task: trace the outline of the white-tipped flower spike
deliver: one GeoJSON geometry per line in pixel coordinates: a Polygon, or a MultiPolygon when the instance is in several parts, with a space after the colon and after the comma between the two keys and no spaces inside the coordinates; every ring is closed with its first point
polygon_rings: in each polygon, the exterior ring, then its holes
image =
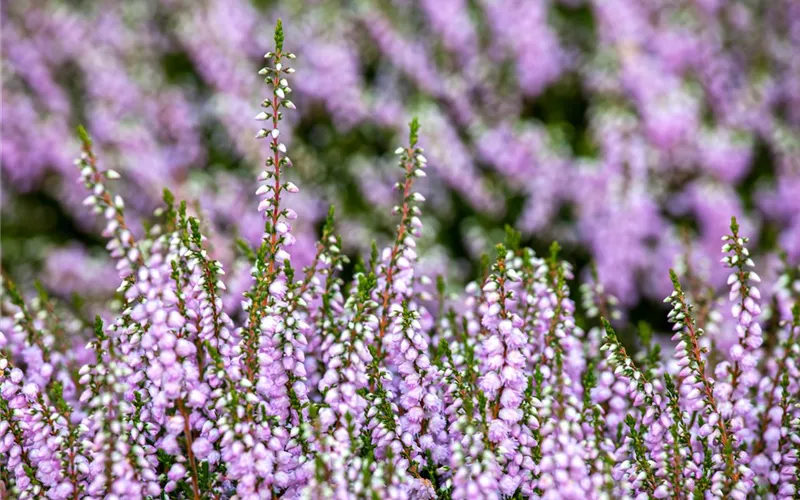
{"type": "Polygon", "coordinates": [[[81,170],[81,179],[88,190],[92,193],[83,203],[91,208],[94,213],[103,215],[106,220],[106,225],[102,232],[103,236],[109,239],[108,245],[111,250],[112,257],[118,259],[116,266],[122,277],[127,277],[143,264],[143,259],[135,241],[125,224],[124,215],[125,204],[121,196],[113,194],[103,183],[106,179],[115,179],[120,177],[116,171],[110,170],[103,172],[98,171],[95,158],[91,148],[91,141],[85,131],[81,128],[81,139],[83,143],[83,151],[77,163],[81,170]]]}
{"type": "MultiPolygon", "coordinates": [[[[298,187],[284,177],[284,168],[292,164],[286,155],[286,145],[277,141],[281,134],[279,123],[282,117],[279,107],[294,109],[294,104],[283,99],[289,91],[287,80],[279,77],[281,66],[283,34],[279,23],[275,35],[274,69],[268,69],[265,81],[271,86],[274,97],[263,101],[262,106],[267,109],[257,117],[271,120],[271,126],[264,129],[258,134],[270,139],[270,155],[266,162],[267,170],[259,176],[259,182],[265,182],[256,191],[256,196],[263,196],[257,207],[266,221],[262,239],[266,247],[265,258],[256,260],[252,274],[255,283],[254,298],[247,301],[248,319],[242,331],[242,363],[253,376],[255,393],[248,388],[247,396],[255,403],[260,402],[259,395],[263,384],[255,381],[286,379],[285,384],[277,383],[281,390],[297,399],[284,408],[289,418],[286,424],[272,429],[272,437],[267,443],[270,453],[294,447],[285,437],[293,435],[293,441],[301,440],[308,446],[307,439],[295,422],[306,418],[300,406],[308,402],[308,390],[302,356],[306,352],[304,332],[310,329],[304,318],[290,311],[308,309],[308,303],[298,293],[287,269],[291,266],[291,257],[287,250],[296,240],[287,221],[296,217],[296,213],[288,208],[281,209],[281,193],[298,193],[298,187]],[[283,358],[264,355],[272,350],[283,354],[283,358]]],[[[256,488],[269,488],[274,482],[273,474],[254,463],[242,469],[238,474],[251,474],[256,488]]],[[[288,455],[289,464],[277,468],[298,467],[307,456],[301,454],[288,455]]],[[[247,435],[254,444],[262,439],[247,435]]]]}

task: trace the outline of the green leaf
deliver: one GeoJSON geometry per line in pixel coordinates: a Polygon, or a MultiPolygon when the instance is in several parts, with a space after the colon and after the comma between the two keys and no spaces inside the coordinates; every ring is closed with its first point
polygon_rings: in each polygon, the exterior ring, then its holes
{"type": "Polygon", "coordinates": [[[414,117],[409,125],[410,130],[409,137],[409,141],[411,148],[415,148],[417,144],[418,140],[418,135],[420,127],[419,121],[417,117],[414,117]]]}
{"type": "Polygon", "coordinates": [[[278,51],[282,51],[283,47],[284,37],[284,33],[283,29],[282,20],[279,18],[276,25],[274,36],[275,46],[278,51]]]}

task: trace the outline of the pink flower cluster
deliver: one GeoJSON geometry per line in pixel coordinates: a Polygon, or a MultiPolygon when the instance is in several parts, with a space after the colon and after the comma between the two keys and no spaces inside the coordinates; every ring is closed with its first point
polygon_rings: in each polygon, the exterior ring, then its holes
{"type": "Polygon", "coordinates": [[[255,188],[263,230],[259,246],[239,245],[252,277],[236,312],[226,312],[227,280],[223,265],[210,256],[204,221],[194,216],[168,190],[140,239],[130,231],[123,200],[110,186],[121,174],[101,167],[87,132],[80,130],[83,152],[76,162],[88,193],[84,202],[105,221],[103,233],[120,278],[116,298],[93,322],[41,292],[29,301],[4,274],[0,331],[0,494],[19,499],[240,498],[444,498],[796,498],[800,489],[800,268],[785,263],[772,288],[763,287],[735,218],[723,243],[723,265],[731,270],[729,297],[717,297],[690,267],[672,275],[673,291],[666,299],[675,342],[673,356],[664,356],[646,324],[633,328],[618,320],[617,301],[596,278],[582,287],[581,308],[571,295],[572,266],[560,258],[557,243],[546,257],[520,245],[521,235],[511,228],[477,278],[459,295],[420,270],[417,244],[423,229],[417,180],[426,176],[428,161],[420,144],[419,121],[411,121],[408,144],[395,150],[402,175],[394,241],[349,266],[331,211],[308,266],[294,268],[293,197],[299,190],[289,178],[292,165],[281,129],[284,110],[293,110],[290,81],[295,55],[284,48],[284,30],[279,20],[262,75],[270,90],[256,119],[267,124],[255,137],[268,142],[269,153],[255,188]],[[640,335],[619,337],[608,319],[621,331],[640,335]],[[732,318],[727,322],[720,312],[731,308],[732,318]]]}
{"type": "MultiPolygon", "coordinates": [[[[590,256],[605,287],[628,309],[643,298],[657,300],[671,289],[663,270],[680,257],[720,287],[727,274],[713,263],[730,214],[735,212],[754,243],[770,251],[782,247],[796,264],[800,258],[800,114],[800,8],[795,0],[439,0],[360,2],[341,0],[202,0],[97,0],[88,5],[60,0],[8,2],[2,6],[3,119],[0,143],[4,220],[27,227],[26,202],[56,210],[85,235],[97,230],[72,186],[71,147],[47,147],[65,140],[73,123],[85,122],[99,154],[127,178],[116,190],[125,198],[130,229],[140,235],[165,185],[204,219],[213,257],[229,267],[231,290],[249,287],[249,272],[235,263],[234,236],[256,245],[262,234],[258,216],[246,202],[252,171],[264,155],[267,143],[250,141],[250,105],[261,93],[251,76],[269,36],[260,28],[280,15],[289,16],[302,44],[298,47],[304,78],[296,82],[292,99],[302,111],[282,124],[280,140],[303,157],[294,231],[296,262],[305,265],[313,259],[317,229],[331,203],[337,203],[342,230],[369,235],[390,225],[386,217],[366,208],[384,207],[393,183],[381,153],[402,135],[406,116],[419,116],[427,126],[423,142],[430,162],[429,179],[420,190],[430,198],[425,225],[443,224],[449,231],[431,231],[419,244],[432,258],[419,265],[467,280],[465,268],[493,246],[497,219],[513,224],[538,245],[557,238],[572,255],[590,256]]],[[[56,267],[64,253],[41,251],[35,260],[20,241],[7,244],[6,257],[56,267]]],[[[369,251],[370,236],[345,240],[347,254],[369,251]]],[[[61,297],[73,293],[74,278],[51,283],[61,297]]],[[[44,228],[36,232],[49,245],[64,244],[44,228]]],[[[92,265],[91,254],[71,253],[92,265]]],[[[584,273],[584,262],[576,260],[576,273],[584,273]]]]}

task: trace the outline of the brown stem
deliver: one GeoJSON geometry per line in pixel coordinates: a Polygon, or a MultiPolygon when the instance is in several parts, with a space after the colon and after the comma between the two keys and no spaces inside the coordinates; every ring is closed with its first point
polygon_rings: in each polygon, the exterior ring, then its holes
{"type": "Polygon", "coordinates": [[[389,264],[386,273],[386,281],[384,289],[381,295],[382,301],[382,312],[379,324],[379,331],[376,348],[376,358],[380,359],[383,345],[383,338],[388,327],[389,321],[388,313],[390,301],[394,295],[392,291],[392,287],[395,268],[394,263],[405,235],[407,221],[410,209],[407,199],[410,193],[413,182],[412,172],[414,167],[414,162],[410,158],[413,153],[413,149],[408,149],[409,160],[406,166],[406,176],[404,184],[402,212],[400,223],[398,227],[397,235],[390,254],[389,264]]]}
{"type": "MultiPolygon", "coordinates": [[[[731,439],[725,420],[719,412],[713,394],[713,389],[705,374],[705,366],[702,360],[701,353],[701,349],[697,340],[697,336],[694,327],[693,323],[690,319],[686,324],[691,344],[691,351],[697,366],[698,374],[703,386],[706,398],[713,412],[719,415],[717,425],[720,431],[720,440],[724,450],[729,447],[731,439]]],[[[726,464],[730,480],[734,482],[738,482],[740,474],[737,470],[734,462],[733,453],[725,453],[726,464]]],[[[686,318],[691,318],[688,306],[683,302],[683,312],[686,318]]]]}
{"type": "Polygon", "coordinates": [[[197,467],[194,455],[192,449],[192,432],[190,427],[189,416],[183,404],[182,398],[178,398],[177,403],[177,407],[184,419],[184,433],[186,437],[187,445],[187,453],[188,459],[192,472],[192,483],[194,498],[196,500],[200,500],[201,497],[199,489],[197,467]]]}

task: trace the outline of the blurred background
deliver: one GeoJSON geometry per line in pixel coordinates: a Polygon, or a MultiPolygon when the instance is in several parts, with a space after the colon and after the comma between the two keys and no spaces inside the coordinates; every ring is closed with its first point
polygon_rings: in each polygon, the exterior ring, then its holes
{"type": "Polygon", "coordinates": [[[80,204],[86,194],[72,161],[79,151],[74,127],[83,122],[94,139],[102,168],[115,168],[123,177],[112,185],[126,200],[127,215],[138,232],[147,226],[166,186],[204,218],[213,253],[244,288],[249,269],[236,261],[235,236],[257,245],[264,226],[256,210],[255,178],[266,157],[266,145],[254,140],[260,103],[270,90],[257,75],[278,17],[284,20],[287,48],[298,55],[290,84],[298,111],[286,113],[283,131],[295,168],[288,175],[302,190],[290,203],[299,214],[293,258],[308,261],[328,205],[335,205],[347,252],[354,255],[390,238],[395,222],[389,213],[396,199],[391,187],[400,175],[391,152],[406,141],[407,121],[419,116],[430,176],[418,183],[426,197],[421,262],[428,274],[443,274],[454,288],[475,277],[482,254],[503,238],[504,224],[513,225],[540,254],[556,238],[581,276],[595,263],[599,279],[633,317],[664,323],[660,302],[670,289],[667,268],[678,267],[722,285],[727,274],[720,264],[720,239],[735,214],[760,255],[759,264],[768,268],[782,249],[794,264],[800,259],[800,2],[793,0],[153,0],[102,1],[2,0],[2,214],[2,267],[23,284],[39,276],[50,292],[68,300],[105,300],[118,285],[112,261],[105,254],[97,220],[80,204]]]}

